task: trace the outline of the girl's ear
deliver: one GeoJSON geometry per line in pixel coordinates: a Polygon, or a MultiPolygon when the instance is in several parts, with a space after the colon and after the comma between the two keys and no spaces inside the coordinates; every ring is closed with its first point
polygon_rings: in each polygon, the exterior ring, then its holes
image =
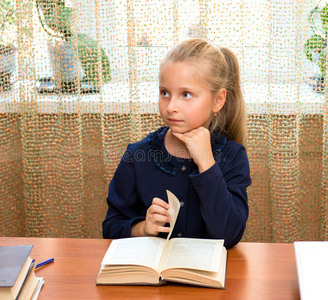
{"type": "Polygon", "coordinates": [[[217,94],[216,93],[215,99],[215,103],[213,107],[213,113],[215,113],[219,112],[225,103],[226,97],[226,89],[222,88],[222,90],[221,88],[217,94]]]}

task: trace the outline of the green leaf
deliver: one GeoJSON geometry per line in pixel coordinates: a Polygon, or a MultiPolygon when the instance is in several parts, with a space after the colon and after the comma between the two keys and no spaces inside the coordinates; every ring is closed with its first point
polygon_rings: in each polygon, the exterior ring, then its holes
{"type": "Polygon", "coordinates": [[[45,20],[45,25],[58,34],[66,38],[72,35],[72,27],[74,20],[73,12],[71,7],[65,7],[65,2],[63,1],[39,0],[37,0],[37,5],[42,12],[45,20]]]}
{"type": "Polygon", "coordinates": [[[321,13],[321,20],[323,29],[327,32],[328,26],[328,4],[322,8],[321,13]]]}
{"type": "Polygon", "coordinates": [[[326,76],[327,62],[327,48],[326,48],[320,53],[319,60],[319,66],[322,76],[326,76]]]}
{"type": "Polygon", "coordinates": [[[303,48],[307,58],[311,61],[313,61],[312,53],[321,53],[322,50],[326,48],[327,44],[327,43],[322,37],[317,35],[314,35],[307,39],[307,40],[303,48]]]}
{"type": "MultiPolygon", "coordinates": [[[[98,49],[99,43],[87,35],[78,33],[77,35],[78,49],[78,53],[79,59],[83,69],[85,75],[89,81],[95,84],[99,84],[99,78],[98,55],[98,49]]],[[[103,48],[100,45],[101,69],[102,70],[101,77],[103,83],[107,83],[111,80],[111,76],[110,63],[108,58],[103,48]]]]}
{"type": "MultiPolygon", "coordinates": [[[[10,24],[14,24],[15,20],[15,12],[14,1],[0,0],[0,29],[4,29],[6,25],[10,24]]],[[[0,38],[1,40],[1,35],[0,38]]]]}

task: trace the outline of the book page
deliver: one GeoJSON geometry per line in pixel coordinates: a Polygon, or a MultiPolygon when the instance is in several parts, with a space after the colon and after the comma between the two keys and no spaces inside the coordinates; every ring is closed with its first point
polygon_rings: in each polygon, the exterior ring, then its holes
{"type": "Polygon", "coordinates": [[[174,194],[168,190],[165,192],[167,192],[169,207],[169,212],[171,219],[170,226],[171,230],[167,237],[167,240],[169,240],[173,231],[178,215],[180,208],[180,202],[174,194]]]}
{"type": "Polygon", "coordinates": [[[170,240],[163,254],[166,258],[161,261],[160,272],[165,269],[172,268],[183,268],[194,269],[213,272],[217,272],[219,268],[221,260],[223,244],[224,240],[206,239],[178,238],[175,238],[170,240]]]}
{"type": "Polygon", "coordinates": [[[167,193],[169,205],[169,212],[171,219],[170,225],[171,229],[166,240],[158,237],[138,237],[113,240],[104,257],[101,265],[140,265],[149,267],[158,271],[163,250],[171,235],[180,209],[180,203],[174,194],[167,190],[167,193]]]}
{"type": "Polygon", "coordinates": [[[161,238],[155,237],[136,237],[132,238],[125,238],[113,240],[104,257],[101,265],[143,265],[149,267],[158,271],[161,257],[166,240],[161,238]]]}

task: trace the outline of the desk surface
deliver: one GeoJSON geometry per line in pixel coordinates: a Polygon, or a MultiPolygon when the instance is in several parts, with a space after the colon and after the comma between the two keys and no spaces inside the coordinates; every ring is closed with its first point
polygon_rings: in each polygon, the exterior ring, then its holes
{"type": "Polygon", "coordinates": [[[65,299],[144,299],[236,299],[256,299],[300,299],[298,286],[297,273],[293,244],[253,243],[240,243],[232,249],[228,250],[228,259],[226,289],[221,290],[169,283],[164,286],[157,287],[149,286],[96,286],[95,283],[102,259],[110,243],[110,240],[96,239],[67,239],[45,238],[22,238],[0,237],[0,246],[30,244],[34,245],[30,256],[35,259],[37,263],[53,257],[54,262],[36,271],[37,277],[44,277],[45,283],[39,296],[38,300],[65,299]]]}

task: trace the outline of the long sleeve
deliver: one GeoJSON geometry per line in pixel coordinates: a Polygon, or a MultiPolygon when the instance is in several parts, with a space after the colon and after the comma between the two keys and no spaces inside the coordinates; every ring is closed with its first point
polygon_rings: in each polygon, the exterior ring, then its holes
{"type": "MultiPolygon", "coordinates": [[[[199,174],[197,166],[192,160],[170,156],[164,144],[165,129],[156,132],[140,142],[129,145],[110,183],[107,201],[108,205],[107,215],[103,223],[103,238],[122,238],[131,236],[131,226],[136,223],[145,220],[147,210],[150,206],[154,197],[167,201],[166,189],[170,191],[177,196],[181,203],[180,212],[170,237],[212,238],[225,240],[225,246],[229,248],[238,243],[244,232],[248,215],[248,206],[246,189],[251,183],[248,161],[245,148],[234,141],[227,141],[225,137],[220,138],[215,145],[215,157],[216,163],[208,170],[199,174]]],[[[166,233],[160,233],[159,237],[166,237],[166,233]]]]}
{"type": "Polygon", "coordinates": [[[209,238],[225,238],[225,247],[229,248],[238,243],[244,232],[248,215],[248,208],[246,187],[250,185],[251,181],[248,161],[245,149],[241,146],[235,151],[225,152],[227,156],[218,158],[223,162],[220,167],[218,163],[214,164],[210,169],[200,174],[191,174],[190,178],[193,185],[200,200],[200,209],[202,217],[205,223],[206,235],[209,238]]]}
{"type": "Polygon", "coordinates": [[[103,227],[103,237],[111,239],[116,238],[131,237],[131,228],[132,224],[141,221],[145,219],[145,215],[141,205],[138,205],[138,199],[136,189],[136,182],[135,173],[132,156],[132,145],[129,145],[119,165],[109,186],[109,191],[107,200],[108,208],[106,217],[102,225],[103,227]]]}

